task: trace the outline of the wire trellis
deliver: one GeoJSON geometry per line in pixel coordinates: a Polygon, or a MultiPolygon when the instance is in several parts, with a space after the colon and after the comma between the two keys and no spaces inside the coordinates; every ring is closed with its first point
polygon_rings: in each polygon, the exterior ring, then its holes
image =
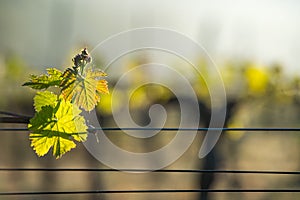
{"type": "Polygon", "coordinates": [[[239,193],[243,192],[254,193],[281,193],[285,193],[300,192],[300,189],[175,189],[177,190],[169,189],[153,189],[149,190],[97,190],[75,191],[51,191],[29,192],[0,192],[0,196],[24,195],[55,195],[74,194],[72,195],[79,194],[109,194],[107,193],[113,194],[117,194],[124,193],[122,194],[135,193],[198,193],[202,192],[219,193],[239,193]]]}
{"type": "MultiPolygon", "coordinates": [[[[209,170],[189,169],[161,169],[153,171],[150,172],[157,173],[223,173],[230,174],[228,173],[237,174],[262,174],[293,175],[300,175],[300,171],[278,171],[256,170],[209,170]]],[[[0,168],[0,171],[38,171],[59,172],[149,172],[149,170],[147,169],[117,169],[107,168],[103,169],[91,168],[0,168]]]]}
{"type": "MultiPolygon", "coordinates": [[[[235,131],[264,132],[272,132],[270,131],[279,132],[300,132],[300,128],[284,127],[273,127],[275,128],[265,127],[245,128],[241,127],[223,128],[172,128],[174,127],[166,128],[165,127],[159,128],[145,128],[125,127],[96,127],[92,128],[89,128],[88,131],[102,130],[105,131],[141,131],[145,130],[146,131],[166,131],[170,132],[177,131],[235,131]]],[[[0,131],[15,131],[19,132],[28,131],[28,128],[17,128],[10,127],[6,128],[0,128],[0,131]]]]}
{"type": "MultiPolygon", "coordinates": [[[[200,193],[204,192],[209,193],[299,193],[300,189],[277,188],[275,189],[160,189],[138,190],[89,190],[67,191],[37,191],[15,192],[0,192],[0,196],[12,196],[35,195],[62,195],[95,194],[118,194],[141,193],[200,193]]],[[[177,128],[173,127],[151,128],[115,127],[90,127],[88,131],[93,132],[99,130],[120,133],[127,130],[134,131],[147,131],[151,130],[155,131],[170,132],[180,131],[193,132],[197,131],[197,133],[208,131],[233,131],[240,132],[238,131],[249,132],[269,132],[273,133],[278,132],[287,132],[300,133],[300,127],[257,127],[253,128],[241,127],[215,128],[211,127],[207,128],[177,128]]],[[[159,170],[151,171],[151,173],[190,173],[226,174],[249,174],[272,175],[291,175],[295,176],[300,175],[300,171],[279,171],[257,170],[210,170],[188,169],[161,169],[159,170]]],[[[103,169],[91,168],[0,168],[0,172],[16,172],[20,171],[27,172],[31,171],[36,172],[83,172],[106,173],[133,172],[150,172],[146,169],[115,169],[107,168],[103,169]]],[[[1,111],[0,114],[8,115],[11,117],[0,117],[0,123],[27,123],[30,117],[1,111]]],[[[8,131],[13,132],[27,132],[28,128],[22,128],[6,127],[4,128],[0,128],[0,132],[4,132],[8,131]]]]}

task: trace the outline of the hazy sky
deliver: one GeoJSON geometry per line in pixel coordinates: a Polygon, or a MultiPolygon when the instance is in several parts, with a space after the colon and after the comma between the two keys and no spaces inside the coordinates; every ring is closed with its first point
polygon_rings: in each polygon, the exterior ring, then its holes
{"type": "Polygon", "coordinates": [[[157,1],[159,0],[145,1],[136,0],[110,1],[79,0],[73,1],[30,1],[0,1],[0,52],[10,51],[15,52],[27,60],[34,66],[45,66],[61,64],[72,49],[84,44],[95,46],[109,36],[132,28],[153,26],[167,28],[183,33],[202,44],[215,59],[249,59],[264,63],[280,62],[290,70],[297,71],[300,63],[300,2],[295,0],[280,1],[276,0],[263,0],[259,1],[249,0],[189,0],[183,1],[169,0],[157,1]]]}

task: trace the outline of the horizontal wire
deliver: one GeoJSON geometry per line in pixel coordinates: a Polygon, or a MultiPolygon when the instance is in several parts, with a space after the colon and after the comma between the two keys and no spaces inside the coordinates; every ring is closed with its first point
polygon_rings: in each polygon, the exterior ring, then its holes
{"type": "Polygon", "coordinates": [[[260,192],[261,193],[276,193],[289,192],[287,193],[296,192],[300,192],[300,189],[154,189],[150,190],[98,190],[76,191],[44,191],[36,192],[38,191],[32,192],[0,192],[0,196],[24,195],[51,195],[78,194],[98,194],[102,193],[103,194],[108,193],[113,194],[124,193],[122,194],[131,193],[192,193],[209,192],[214,193],[212,192],[225,193],[237,193],[241,192],[256,193],[260,192]]]}
{"type": "MultiPolygon", "coordinates": [[[[270,127],[264,127],[244,128],[240,127],[226,128],[147,128],[121,127],[96,127],[94,128],[89,128],[88,131],[102,130],[105,131],[171,131],[221,131],[281,131],[296,132],[300,131],[300,128],[284,127],[274,127],[276,128],[270,127]]],[[[15,128],[12,127],[8,128],[0,128],[0,131],[28,131],[28,128],[15,128]]]]}
{"type": "Polygon", "coordinates": [[[29,118],[27,119],[20,117],[22,118],[16,117],[0,117],[0,123],[11,123],[24,124],[28,124],[30,122],[29,118]]]}
{"type": "Polygon", "coordinates": [[[28,128],[15,128],[12,127],[8,128],[0,128],[0,131],[13,131],[18,132],[29,131],[28,128]]]}
{"type": "Polygon", "coordinates": [[[167,131],[300,131],[300,128],[289,128],[291,127],[285,128],[267,128],[269,127],[263,128],[134,128],[128,127],[130,128],[114,127],[97,127],[97,128],[90,129],[92,130],[117,131],[125,130],[123,131],[130,130],[137,131],[142,130],[167,131]]]}
{"type": "MultiPolygon", "coordinates": [[[[15,195],[51,195],[74,194],[91,194],[108,193],[112,194],[123,193],[183,193],[216,192],[228,192],[226,193],[235,192],[288,192],[300,192],[300,189],[199,189],[179,190],[164,189],[160,190],[102,190],[80,191],[53,191],[31,192],[0,192],[0,196],[15,195]]],[[[89,131],[101,130],[106,131],[124,131],[128,130],[137,131],[147,130],[160,131],[300,131],[300,128],[272,128],[268,127],[262,128],[134,128],[128,127],[124,128],[118,127],[98,127],[96,128],[90,128],[89,131]]],[[[296,175],[300,174],[300,171],[264,171],[236,170],[181,170],[164,169],[153,171],[153,172],[186,173],[223,173],[246,174],[289,174],[296,175]]],[[[147,172],[150,170],[140,169],[95,169],[89,168],[85,169],[77,168],[62,168],[58,169],[52,168],[0,168],[0,171],[60,171],[95,172],[116,172],[120,171],[133,172],[147,172]]],[[[0,128],[0,131],[28,131],[28,128],[0,128]]],[[[15,117],[29,117],[7,112],[1,112],[0,114],[4,114],[9,115],[15,117]]],[[[2,122],[11,122],[11,119],[2,122]]]]}
{"type": "MultiPolygon", "coordinates": [[[[90,131],[100,130],[109,131],[121,131],[121,130],[125,131],[129,130],[134,131],[148,130],[157,131],[300,131],[300,127],[255,127],[251,128],[243,127],[233,127],[229,128],[219,127],[213,128],[215,127],[201,128],[172,128],[159,127],[155,128],[143,127],[94,127],[87,129],[90,131]]],[[[29,119],[32,118],[32,117],[4,111],[0,111],[0,114],[4,115],[13,116],[11,117],[0,117],[0,123],[14,123],[23,124],[23,123],[27,124],[29,123],[29,119]]],[[[28,128],[16,128],[10,127],[12,128],[0,128],[0,131],[28,131],[28,128]]]]}
{"type": "Polygon", "coordinates": [[[285,174],[296,175],[300,175],[300,171],[277,171],[255,170],[209,170],[187,169],[162,169],[153,171],[146,169],[106,169],[86,168],[0,168],[0,172],[3,171],[38,171],[59,172],[124,172],[150,172],[158,173],[162,172],[166,173],[224,173],[245,174],[285,174]]]}
{"type": "Polygon", "coordinates": [[[32,116],[29,116],[15,113],[11,112],[4,111],[0,111],[0,115],[5,115],[14,117],[27,118],[25,119],[29,118],[32,118],[32,116]]]}

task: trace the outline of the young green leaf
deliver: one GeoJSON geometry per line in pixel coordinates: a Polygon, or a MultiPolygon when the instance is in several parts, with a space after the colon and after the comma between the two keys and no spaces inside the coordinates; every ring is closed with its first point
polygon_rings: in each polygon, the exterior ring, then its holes
{"type": "Polygon", "coordinates": [[[72,104],[68,101],[66,101],[61,97],[55,104],[42,106],[40,110],[30,121],[28,127],[31,132],[29,137],[31,141],[31,145],[39,157],[48,153],[51,147],[53,147],[53,154],[56,158],[60,158],[64,154],[72,149],[76,147],[76,145],[73,140],[73,139],[80,142],[85,141],[87,137],[87,127],[85,121],[83,117],[79,115],[81,111],[77,106],[72,104]]]}
{"type": "Polygon", "coordinates": [[[58,98],[57,95],[56,95],[49,91],[45,91],[41,92],[37,92],[37,93],[34,98],[34,106],[36,111],[39,112],[43,106],[48,106],[46,105],[54,106],[57,102],[58,98]]]}
{"type": "Polygon", "coordinates": [[[87,111],[91,111],[100,100],[100,95],[101,93],[105,94],[109,93],[107,84],[107,80],[101,79],[107,75],[99,70],[94,70],[89,67],[84,70],[83,74],[76,74],[69,69],[68,73],[64,73],[63,78],[64,76],[64,81],[62,85],[61,84],[62,89],[62,93],[65,99],[68,100],[87,111]]]}
{"type": "Polygon", "coordinates": [[[48,69],[47,70],[47,74],[39,75],[41,76],[31,75],[30,80],[31,81],[29,81],[23,84],[23,86],[28,86],[34,89],[46,89],[51,86],[58,86],[61,84],[62,78],[62,72],[56,69],[52,68],[48,69]]]}
{"type": "Polygon", "coordinates": [[[30,80],[22,85],[24,86],[28,86],[34,89],[47,89],[52,86],[59,87],[60,91],[57,95],[49,91],[38,92],[34,98],[34,105],[36,112],[35,116],[30,121],[28,127],[31,132],[29,138],[31,141],[31,145],[37,154],[37,155],[42,156],[48,153],[51,148],[52,148],[53,155],[59,158],[67,152],[76,147],[75,141],[82,142],[86,140],[87,136],[87,128],[84,117],[80,116],[81,111],[80,107],[87,111],[91,111],[100,100],[100,94],[105,94],[109,93],[108,88],[107,81],[102,78],[106,76],[105,73],[99,70],[93,70],[88,65],[92,59],[86,48],[85,48],[72,59],[74,66],[65,70],[63,73],[55,68],[47,69],[47,74],[41,75],[40,76],[32,75],[30,80]]]}

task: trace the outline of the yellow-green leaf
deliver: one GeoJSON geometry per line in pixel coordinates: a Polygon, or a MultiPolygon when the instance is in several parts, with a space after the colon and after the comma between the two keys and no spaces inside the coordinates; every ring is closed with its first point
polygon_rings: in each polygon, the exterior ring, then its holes
{"type": "Polygon", "coordinates": [[[53,155],[57,158],[59,158],[64,154],[72,149],[76,147],[76,144],[71,140],[67,134],[64,134],[60,132],[49,131],[45,130],[45,131],[38,133],[31,133],[30,135],[31,145],[35,151],[38,156],[43,156],[48,153],[51,147],[53,147],[53,155]]]}
{"type": "Polygon", "coordinates": [[[106,76],[106,74],[100,70],[96,70],[89,67],[90,68],[86,68],[83,74],[76,74],[70,70],[65,74],[63,84],[61,85],[62,89],[62,93],[65,99],[68,100],[87,111],[90,111],[95,108],[96,104],[100,101],[100,93],[105,94],[109,93],[107,83],[108,82],[102,78],[106,76]]]}
{"type": "Polygon", "coordinates": [[[77,106],[72,104],[68,101],[66,101],[62,98],[60,98],[55,105],[48,105],[42,106],[40,111],[30,120],[28,127],[31,132],[30,135],[31,145],[37,154],[37,155],[42,156],[48,153],[51,147],[53,148],[53,154],[56,158],[60,158],[64,154],[72,149],[76,147],[76,145],[73,140],[80,141],[85,141],[87,137],[87,127],[85,121],[83,117],[79,115],[81,111],[77,106]]]}
{"type": "Polygon", "coordinates": [[[39,75],[41,76],[31,75],[30,80],[31,81],[29,81],[23,84],[23,86],[28,86],[34,89],[46,89],[51,86],[58,86],[61,84],[62,78],[62,72],[56,69],[52,68],[48,69],[47,70],[47,74],[39,75]]]}
{"type": "Polygon", "coordinates": [[[36,111],[39,112],[43,106],[45,106],[49,105],[54,106],[57,102],[57,95],[56,95],[49,91],[44,91],[42,92],[37,92],[37,93],[34,98],[34,106],[36,111]]]}

